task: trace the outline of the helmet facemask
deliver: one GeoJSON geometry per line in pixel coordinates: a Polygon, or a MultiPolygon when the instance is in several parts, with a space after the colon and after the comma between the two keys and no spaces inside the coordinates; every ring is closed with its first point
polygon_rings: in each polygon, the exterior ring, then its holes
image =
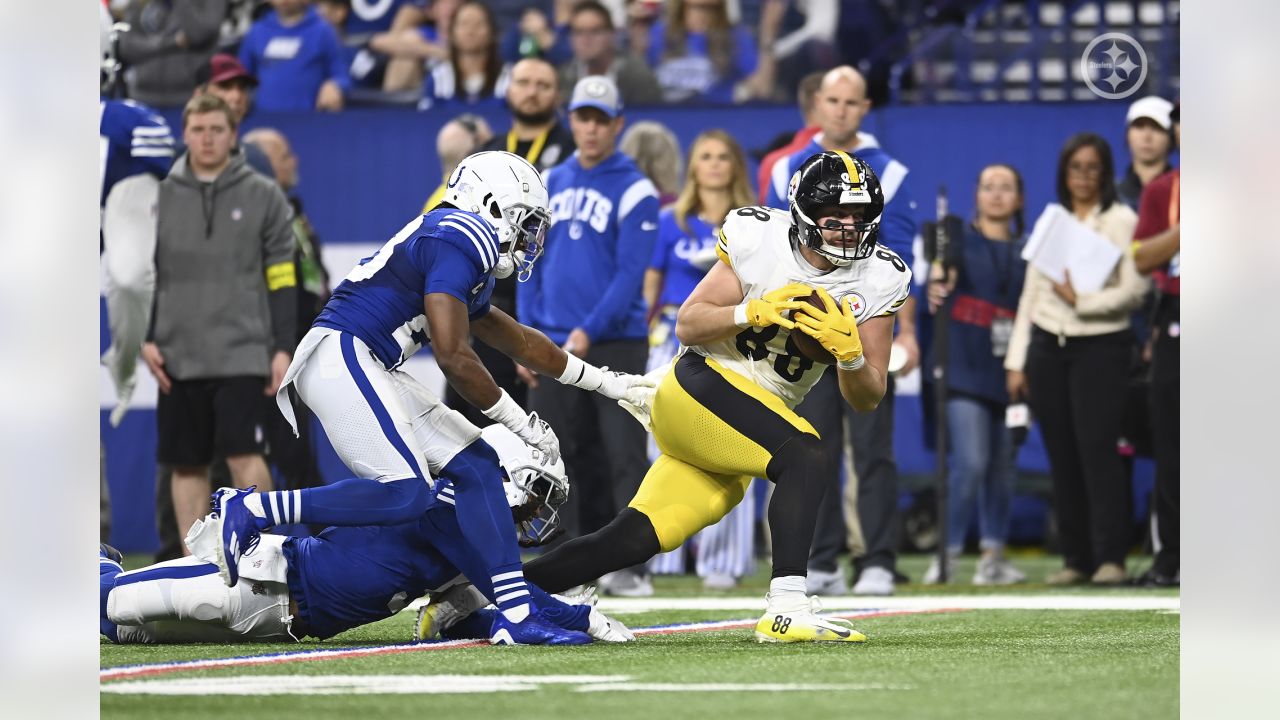
{"type": "Polygon", "coordinates": [[[501,211],[503,227],[499,231],[499,258],[493,274],[499,278],[507,278],[513,273],[517,273],[517,281],[526,282],[530,276],[534,265],[544,249],[546,236],[550,223],[549,213],[543,208],[537,208],[521,203],[514,203],[501,211]]]}
{"type": "Polygon", "coordinates": [[[562,474],[558,475],[550,469],[536,463],[537,457],[534,462],[517,464],[506,468],[508,479],[504,484],[509,504],[516,524],[518,544],[522,547],[537,547],[554,539],[564,532],[560,524],[559,509],[568,498],[568,483],[562,474]]]}
{"type": "MultiPolygon", "coordinates": [[[[829,217],[819,221],[805,213],[800,203],[792,207],[798,235],[801,242],[822,255],[837,266],[847,266],[855,260],[869,258],[874,252],[879,221],[879,216],[867,222],[860,219],[861,214],[867,210],[867,206],[850,205],[841,207],[851,210],[854,217],[844,221],[829,217]],[[824,231],[840,231],[836,244],[829,243],[824,231]]],[[[812,214],[819,216],[826,214],[826,208],[822,208],[812,214]]]]}

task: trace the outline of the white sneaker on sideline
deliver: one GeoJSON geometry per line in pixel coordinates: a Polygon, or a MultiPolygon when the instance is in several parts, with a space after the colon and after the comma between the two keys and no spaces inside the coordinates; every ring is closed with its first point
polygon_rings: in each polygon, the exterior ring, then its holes
{"type": "Polygon", "coordinates": [[[842,569],[838,567],[834,572],[818,570],[810,568],[807,572],[806,583],[806,594],[810,596],[818,595],[827,596],[842,596],[847,594],[848,590],[842,569]]]}
{"type": "Polygon", "coordinates": [[[725,573],[712,573],[703,578],[703,586],[705,590],[722,591],[726,591],[735,589],[738,583],[737,579],[732,575],[725,573]]]}
{"type": "Polygon", "coordinates": [[[853,595],[882,596],[890,596],[894,594],[894,584],[893,573],[886,568],[871,565],[863,570],[859,579],[852,589],[853,595]]]}
{"type": "MultiPolygon", "coordinates": [[[[929,566],[922,579],[922,583],[928,585],[935,585],[940,583],[941,579],[941,568],[936,551],[932,556],[929,566]]],[[[959,554],[949,554],[946,567],[947,571],[948,583],[953,582],[956,575],[956,561],[959,554]]]]}
{"type": "Polygon", "coordinates": [[[1019,583],[1026,580],[1025,574],[1014,566],[1007,560],[1002,557],[983,557],[979,562],[973,577],[973,585],[1007,585],[1019,583]]]}
{"type": "Polygon", "coordinates": [[[599,589],[602,594],[623,597],[650,597],[654,595],[654,588],[649,577],[638,575],[628,570],[624,570],[608,574],[600,579],[599,589]]]}

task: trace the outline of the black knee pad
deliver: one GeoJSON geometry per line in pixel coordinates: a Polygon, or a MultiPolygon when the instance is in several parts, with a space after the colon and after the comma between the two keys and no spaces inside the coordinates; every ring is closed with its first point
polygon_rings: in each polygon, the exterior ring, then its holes
{"type": "Polygon", "coordinates": [[[818,437],[808,433],[800,433],[787,441],[774,453],[766,469],[767,478],[776,484],[784,476],[814,477],[823,472],[826,461],[824,449],[818,437]]]}

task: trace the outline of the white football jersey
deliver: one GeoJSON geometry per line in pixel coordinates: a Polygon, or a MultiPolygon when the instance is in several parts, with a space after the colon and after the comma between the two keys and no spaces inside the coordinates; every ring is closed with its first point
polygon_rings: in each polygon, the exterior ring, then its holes
{"type": "MultiPolygon", "coordinates": [[[[820,271],[808,263],[789,239],[792,222],[789,212],[770,208],[755,206],[736,209],[726,217],[717,246],[717,253],[737,274],[746,299],[759,298],[794,281],[826,289],[838,302],[849,296],[859,326],[871,318],[894,314],[905,302],[911,290],[911,271],[896,253],[879,244],[871,256],[828,271],[820,271]]],[[[734,336],[691,348],[740,374],[781,398],[788,407],[795,408],[828,367],[804,357],[790,339],[792,332],[777,325],[762,328],[748,327],[734,336]]]]}

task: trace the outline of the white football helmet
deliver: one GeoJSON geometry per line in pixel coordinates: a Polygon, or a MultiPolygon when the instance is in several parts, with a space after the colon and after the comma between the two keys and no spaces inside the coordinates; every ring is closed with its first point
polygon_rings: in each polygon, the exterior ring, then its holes
{"type": "Polygon", "coordinates": [[[460,209],[478,214],[493,226],[499,236],[499,258],[494,271],[495,277],[504,278],[518,271],[518,280],[522,282],[528,279],[534,264],[541,253],[550,221],[547,189],[538,171],[521,156],[501,151],[484,151],[470,155],[462,160],[448,178],[443,200],[460,209]]]}
{"type": "Polygon", "coordinates": [[[484,427],[480,437],[496,451],[505,474],[504,488],[517,525],[519,544],[524,547],[536,546],[547,542],[560,532],[558,509],[568,499],[569,485],[562,459],[550,464],[544,461],[541,451],[529,445],[500,423],[484,427]]]}

